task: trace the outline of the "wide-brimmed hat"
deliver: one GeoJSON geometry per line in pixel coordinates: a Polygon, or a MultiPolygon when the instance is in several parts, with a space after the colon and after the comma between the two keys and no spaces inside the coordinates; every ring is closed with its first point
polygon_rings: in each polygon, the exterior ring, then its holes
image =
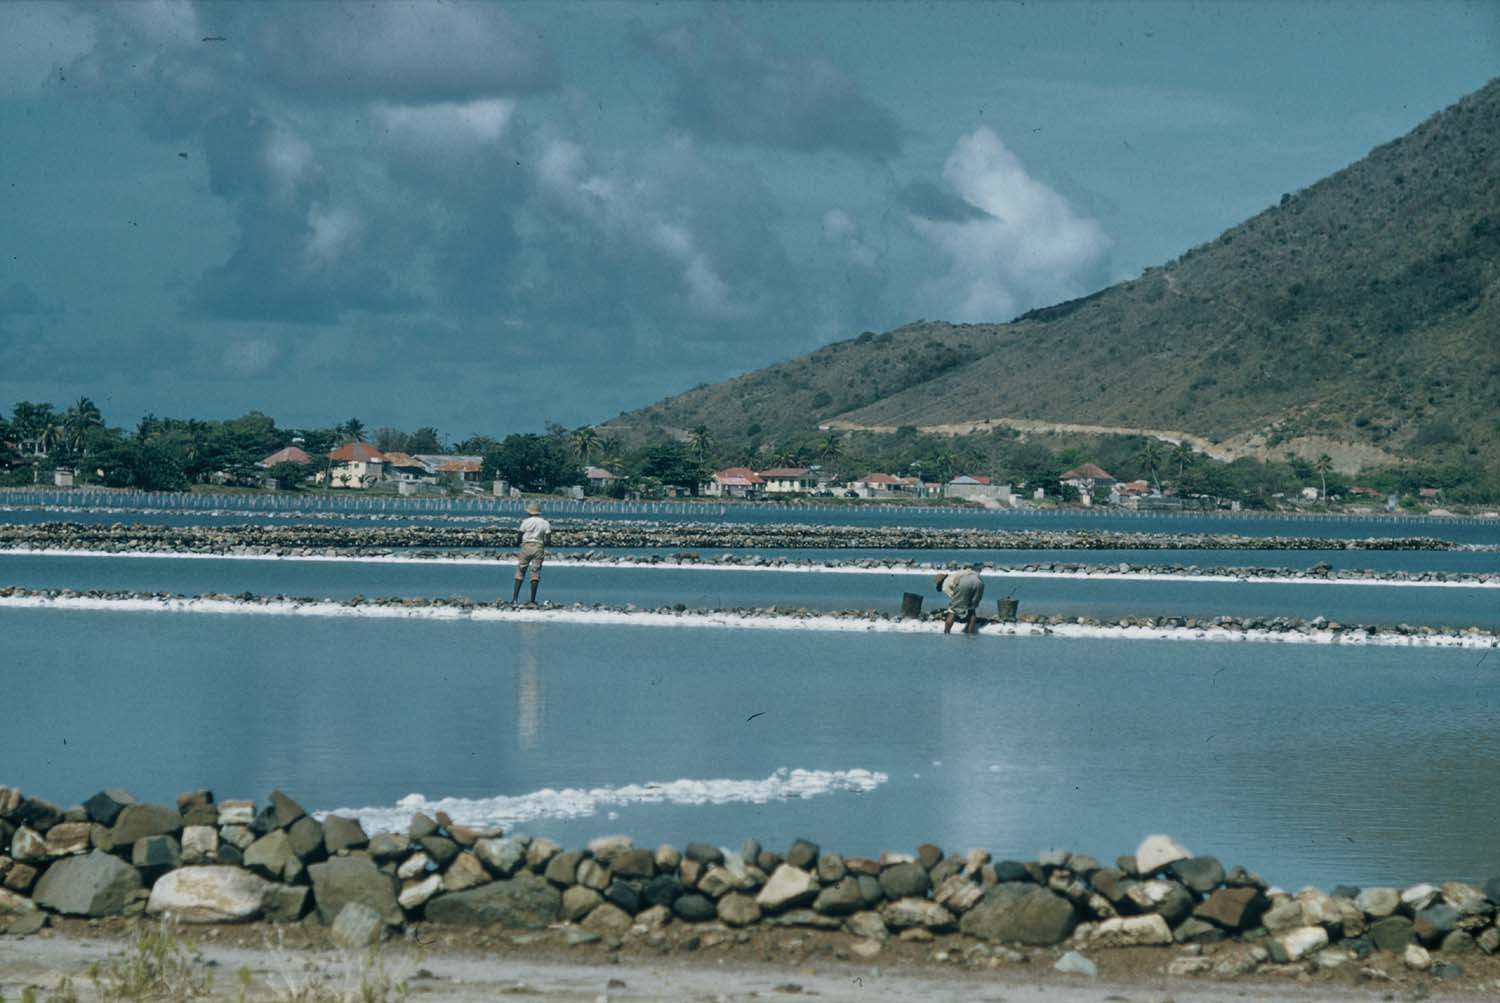
{"type": "Polygon", "coordinates": [[[940,591],[948,575],[946,572],[936,574],[935,579],[935,584],[938,590],[940,591]]]}
{"type": "Polygon", "coordinates": [[[534,501],[529,501],[526,506],[526,512],[531,515],[535,516],[540,514],[540,506],[538,502],[534,501]]]}

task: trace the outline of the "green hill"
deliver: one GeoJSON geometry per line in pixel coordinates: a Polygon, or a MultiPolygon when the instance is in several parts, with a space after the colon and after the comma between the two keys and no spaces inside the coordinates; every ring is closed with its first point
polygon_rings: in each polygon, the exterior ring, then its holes
{"type": "Polygon", "coordinates": [[[632,436],[658,429],[675,435],[702,424],[720,441],[767,446],[823,428],[891,430],[908,425],[952,434],[1008,425],[1030,431],[1155,430],[1222,457],[1331,454],[1344,470],[1409,461],[1477,464],[1500,470],[1500,81],[1494,81],[1407,134],[1160,268],[1081,299],[1030,312],[1009,323],[977,326],[921,321],[884,334],[869,333],[716,385],[701,387],[609,422],[610,429],[632,436]]]}

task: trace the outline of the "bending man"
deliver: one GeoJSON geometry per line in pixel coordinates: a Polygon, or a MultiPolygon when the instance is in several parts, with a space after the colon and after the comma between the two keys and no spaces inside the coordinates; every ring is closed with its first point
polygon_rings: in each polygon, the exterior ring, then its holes
{"type": "Polygon", "coordinates": [[[977,630],[976,618],[979,604],[983,596],[984,584],[979,574],[971,569],[964,569],[959,571],[939,574],[936,578],[936,589],[949,597],[949,607],[944,624],[944,634],[950,633],[956,620],[964,622],[963,633],[974,634],[977,630]]]}
{"type": "Polygon", "coordinates": [[[545,556],[545,549],[550,540],[551,525],[541,517],[539,505],[535,500],[526,505],[528,517],[521,522],[518,534],[519,553],[512,600],[513,605],[518,599],[527,568],[530,567],[530,603],[535,605],[541,569],[545,556]]]}

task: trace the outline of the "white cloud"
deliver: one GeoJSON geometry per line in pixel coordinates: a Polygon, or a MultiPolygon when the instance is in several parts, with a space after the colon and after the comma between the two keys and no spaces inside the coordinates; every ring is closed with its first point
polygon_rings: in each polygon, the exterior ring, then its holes
{"type": "Polygon", "coordinates": [[[916,230],[949,258],[949,273],[918,291],[932,314],[964,321],[1006,320],[1025,308],[1074,297],[1084,292],[1104,264],[1111,242],[1096,220],[1079,216],[1064,197],[1031,176],[991,129],[984,126],[959,139],[944,166],[943,177],[961,198],[989,215],[961,221],[933,219],[914,214],[910,217],[916,230]]]}
{"type": "Polygon", "coordinates": [[[305,248],[305,255],[310,265],[325,266],[338,260],[357,234],[360,222],[358,214],[348,207],[329,207],[315,203],[309,209],[307,219],[309,234],[305,248]]]}
{"type": "Polygon", "coordinates": [[[69,65],[94,46],[95,33],[92,19],[58,3],[44,2],[11,2],[0,4],[0,96],[19,97],[36,95],[51,72],[69,65]]]}
{"type": "Polygon", "coordinates": [[[825,244],[834,249],[844,261],[866,268],[874,268],[878,259],[876,251],[865,242],[859,226],[847,212],[838,207],[825,212],[822,221],[822,234],[825,244]]]}
{"type": "Polygon", "coordinates": [[[439,102],[421,105],[377,104],[373,110],[383,126],[399,140],[431,150],[435,148],[450,151],[470,147],[476,144],[495,144],[504,137],[516,107],[516,101],[506,98],[484,98],[466,102],[439,102]]]}

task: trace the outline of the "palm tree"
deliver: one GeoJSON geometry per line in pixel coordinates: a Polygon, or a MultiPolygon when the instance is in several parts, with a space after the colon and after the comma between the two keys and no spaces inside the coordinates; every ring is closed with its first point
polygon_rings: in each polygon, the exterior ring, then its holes
{"type": "Polygon", "coordinates": [[[578,460],[586,464],[590,462],[594,453],[600,446],[601,438],[597,430],[590,426],[583,426],[574,430],[570,436],[573,451],[578,460]]]}
{"type": "Polygon", "coordinates": [[[68,409],[64,416],[64,422],[67,444],[72,451],[81,452],[88,433],[95,429],[103,427],[102,415],[98,407],[88,398],[84,396],[68,409]]]}
{"type": "Polygon", "coordinates": [[[829,461],[835,460],[842,454],[842,445],[839,437],[834,434],[828,434],[819,441],[817,449],[818,455],[822,460],[829,461]]]}
{"type": "Polygon", "coordinates": [[[715,440],[713,434],[705,424],[699,424],[692,429],[689,435],[689,441],[692,451],[700,462],[704,461],[715,440]]]}
{"type": "Polygon", "coordinates": [[[1193,462],[1196,453],[1186,441],[1177,444],[1171,452],[1171,458],[1177,462],[1177,475],[1180,480],[1186,466],[1193,462]]]}
{"type": "Polygon", "coordinates": [[[1314,470],[1320,475],[1321,483],[1321,497],[1326,506],[1327,500],[1327,490],[1326,481],[1327,473],[1333,468],[1333,462],[1330,456],[1325,453],[1318,456],[1313,465],[1314,470]]]}
{"type": "Polygon", "coordinates": [[[1159,463],[1161,454],[1160,446],[1156,440],[1151,438],[1145,438],[1136,455],[1137,461],[1147,468],[1156,487],[1157,494],[1161,494],[1161,489],[1156,467],[1159,463]]]}
{"type": "Polygon", "coordinates": [[[350,441],[357,442],[363,442],[364,423],[357,418],[351,416],[338,430],[348,437],[350,441]]]}

